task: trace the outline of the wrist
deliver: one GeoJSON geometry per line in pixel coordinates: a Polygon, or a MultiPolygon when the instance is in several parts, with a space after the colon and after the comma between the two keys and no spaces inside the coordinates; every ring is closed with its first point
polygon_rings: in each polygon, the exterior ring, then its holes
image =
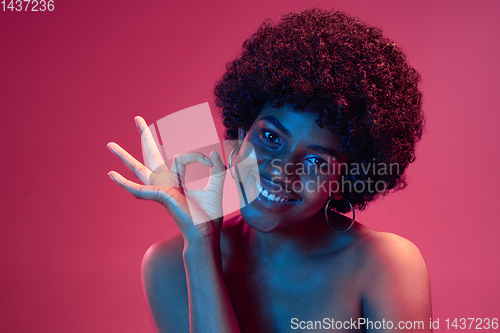
{"type": "Polygon", "coordinates": [[[220,241],[221,223],[217,223],[216,221],[208,221],[206,222],[198,223],[196,224],[192,222],[188,224],[183,228],[182,232],[185,242],[207,243],[220,241]]]}
{"type": "Polygon", "coordinates": [[[220,234],[195,234],[190,236],[184,235],[184,244],[183,255],[188,256],[192,254],[199,257],[201,253],[220,253],[220,234]]]}

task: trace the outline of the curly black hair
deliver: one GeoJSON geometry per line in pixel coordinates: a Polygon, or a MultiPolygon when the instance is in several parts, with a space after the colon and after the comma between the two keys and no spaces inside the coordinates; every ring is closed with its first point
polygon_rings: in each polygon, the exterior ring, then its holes
{"type": "MultiPolygon", "coordinates": [[[[349,158],[350,165],[398,165],[398,172],[382,172],[378,169],[358,173],[346,171],[343,178],[351,183],[384,182],[384,191],[360,191],[344,191],[343,195],[358,209],[363,210],[368,203],[380,195],[407,187],[404,171],[415,158],[415,144],[421,137],[424,124],[424,117],[421,109],[422,97],[418,87],[420,76],[408,63],[403,52],[377,28],[368,25],[358,19],[339,11],[314,8],[298,13],[285,14],[276,25],[267,19],[250,38],[244,42],[241,55],[227,64],[226,72],[216,84],[214,89],[216,106],[220,108],[226,132],[226,138],[232,140],[237,138],[239,128],[249,129],[266,102],[271,102],[274,107],[287,104],[300,111],[317,113],[319,126],[325,126],[337,136],[341,153],[349,158]]],[[[344,212],[349,209],[346,205],[337,208],[344,212]]]]}

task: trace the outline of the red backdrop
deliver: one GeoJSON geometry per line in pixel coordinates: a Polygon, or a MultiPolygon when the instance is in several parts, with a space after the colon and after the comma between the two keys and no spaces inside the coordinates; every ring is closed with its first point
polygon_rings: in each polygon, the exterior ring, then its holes
{"type": "Polygon", "coordinates": [[[500,179],[496,171],[500,161],[497,144],[500,140],[498,95],[500,68],[499,61],[500,1],[294,1],[217,1],[185,1],[56,1],[54,12],[0,11],[0,106],[2,127],[0,145],[2,160],[0,248],[0,332],[152,332],[140,285],[140,261],[148,246],[173,232],[176,226],[159,205],[134,199],[110,180],[106,173],[113,169],[131,176],[106,147],[107,141],[116,141],[136,156],[141,156],[140,140],[132,118],[139,113],[150,123],[178,110],[207,101],[213,103],[212,88],[228,61],[239,52],[242,42],[267,17],[276,19],[285,12],[304,9],[314,5],[342,9],[380,28],[407,52],[410,63],[422,74],[428,127],[417,151],[417,160],[409,169],[410,186],[405,190],[372,204],[357,220],[373,228],[400,234],[418,245],[427,261],[431,277],[434,317],[441,319],[463,317],[500,318],[499,220],[495,212],[498,206],[500,179]]]}

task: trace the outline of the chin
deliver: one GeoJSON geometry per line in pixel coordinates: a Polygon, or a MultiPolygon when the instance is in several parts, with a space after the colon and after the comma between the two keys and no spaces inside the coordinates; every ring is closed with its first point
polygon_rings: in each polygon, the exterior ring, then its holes
{"type": "Polygon", "coordinates": [[[250,227],[255,230],[259,232],[265,233],[269,233],[274,231],[280,229],[280,224],[278,219],[274,218],[274,219],[264,213],[259,211],[252,207],[252,203],[240,209],[240,213],[245,223],[250,227]]]}

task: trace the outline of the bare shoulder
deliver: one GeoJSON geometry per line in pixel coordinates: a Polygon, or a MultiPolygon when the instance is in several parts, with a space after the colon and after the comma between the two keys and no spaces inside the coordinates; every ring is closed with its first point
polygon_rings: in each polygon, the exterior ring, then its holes
{"type": "Polygon", "coordinates": [[[182,254],[184,243],[182,236],[183,235],[179,232],[150,246],[144,255],[143,259],[142,266],[143,271],[160,266],[171,264],[179,260],[182,261],[182,254]]]}
{"type": "MultiPolygon", "coordinates": [[[[146,293],[151,290],[160,288],[160,285],[165,285],[166,282],[173,282],[186,284],[185,271],[183,257],[184,241],[181,233],[179,232],[170,237],[153,244],[146,252],[143,258],[141,270],[143,282],[146,293]]],[[[225,221],[224,220],[221,242],[223,247],[227,247],[227,244],[237,237],[233,236],[241,232],[241,216],[238,215],[225,221]]],[[[157,294],[146,296],[156,297],[157,294]]]]}
{"type": "Polygon", "coordinates": [[[362,298],[363,314],[373,318],[385,318],[395,321],[400,320],[427,321],[431,316],[430,286],[428,270],[423,257],[417,246],[410,241],[400,236],[390,233],[374,231],[365,227],[358,228],[361,236],[359,239],[362,244],[365,259],[363,267],[364,287],[362,298]]]}
{"type": "Polygon", "coordinates": [[[367,269],[376,274],[393,273],[397,271],[412,273],[420,272],[427,274],[427,268],[423,257],[420,251],[416,245],[408,239],[392,233],[375,231],[363,226],[358,229],[360,233],[365,254],[367,269]]]}
{"type": "MultiPolygon", "coordinates": [[[[181,233],[179,232],[172,236],[156,243],[149,247],[143,258],[141,270],[143,287],[150,313],[157,332],[185,332],[189,331],[189,313],[187,283],[183,257],[184,241],[181,233]]],[[[221,242],[221,249],[230,249],[232,244],[237,237],[235,237],[241,230],[241,216],[237,215],[224,221],[221,242]]]]}
{"type": "Polygon", "coordinates": [[[187,285],[182,254],[184,243],[181,233],[179,233],[168,238],[153,244],[146,252],[143,258],[141,270],[143,287],[150,313],[157,332],[181,332],[186,331],[189,325],[188,308],[187,285]]]}

